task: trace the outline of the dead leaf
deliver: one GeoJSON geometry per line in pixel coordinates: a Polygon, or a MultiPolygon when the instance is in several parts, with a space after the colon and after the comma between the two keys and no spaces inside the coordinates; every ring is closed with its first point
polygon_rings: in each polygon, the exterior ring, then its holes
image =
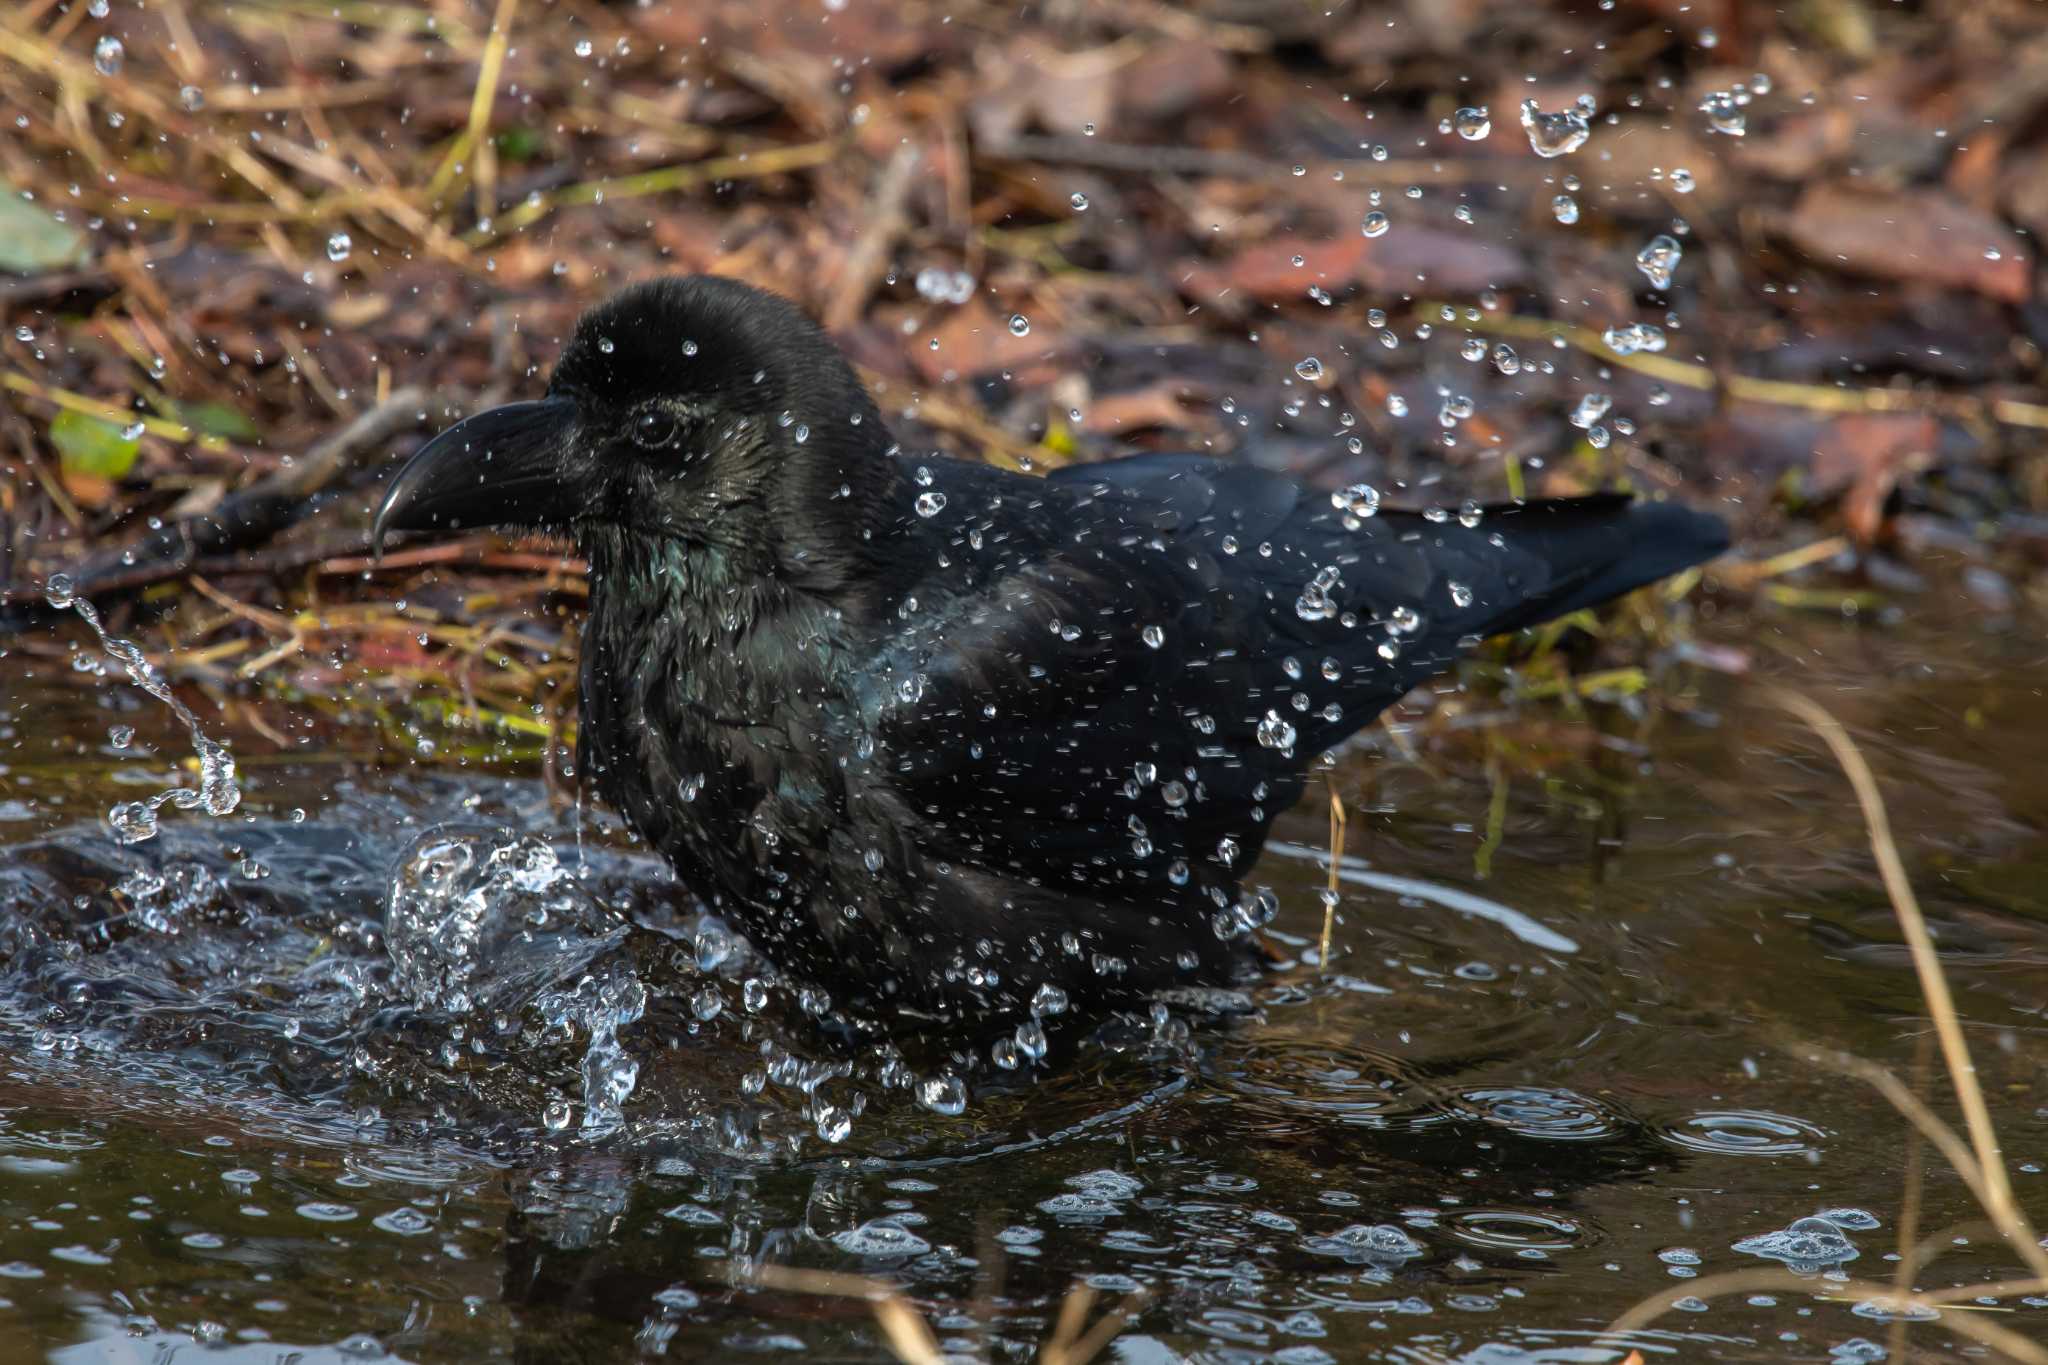
{"type": "Polygon", "coordinates": [[[1234,87],[1235,70],[1230,62],[1211,45],[1192,41],[1167,41],[1145,51],[1124,69],[1116,83],[1118,111],[1136,121],[1157,121],[1175,118],[1208,101],[1226,96],[1234,87]]]}
{"type": "Polygon", "coordinates": [[[1181,276],[1183,292],[1207,301],[1221,301],[1236,293],[1249,302],[1265,303],[1301,300],[1312,285],[1333,293],[1357,285],[1376,292],[1417,292],[1428,290],[1462,294],[1519,284],[1528,268],[1520,254],[1502,245],[1415,224],[1399,224],[1373,240],[1358,235],[1329,239],[1279,237],[1248,248],[1222,263],[1194,265],[1181,276]]]}
{"type": "Polygon", "coordinates": [[[1841,492],[1844,523],[1850,534],[1862,545],[1874,544],[1882,528],[1884,503],[1901,478],[1924,470],[1931,464],[1940,436],[1937,420],[1929,414],[1853,414],[1834,419],[1823,429],[1815,445],[1810,472],[1811,493],[1820,498],[1841,492]]]}
{"type": "Polygon", "coordinates": [[[1086,405],[1081,427],[1088,432],[1113,435],[1155,427],[1186,430],[1201,424],[1183,402],[1192,396],[1185,384],[1171,380],[1163,380],[1142,388],[1095,398],[1086,405]]]}
{"type": "Polygon", "coordinates": [[[2023,242],[1996,218],[1962,204],[1946,194],[1932,189],[1874,194],[1836,185],[1814,187],[1803,195],[1786,225],[1787,233],[1812,259],[1857,273],[1971,290],[2006,303],[2023,303],[2031,294],[2032,255],[2023,242]]]}
{"type": "Polygon", "coordinates": [[[998,316],[978,297],[951,312],[940,325],[928,332],[919,332],[912,350],[913,361],[927,382],[941,383],[1002,369],[1012,371],[1020,383],[1028,385],[1027,372],[1044,366],[1066,352],[1066,341],[1042,322],[1033,324],[1027,334],[1019,336],[1012,331],[1009,314],[998,316]],[[936,349],[928,343],[935,338],[936,349]]]}

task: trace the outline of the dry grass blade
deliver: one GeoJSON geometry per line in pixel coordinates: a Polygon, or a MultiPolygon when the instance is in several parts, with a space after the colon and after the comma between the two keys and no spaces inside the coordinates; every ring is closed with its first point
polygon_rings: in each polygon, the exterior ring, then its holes
{"type": "MultiPolygon", "coordinates": [[[[1812,1052],[1812,1059],[1870,1081],[1946,1157],[1979,1200],[2011,1251],[2037,1272],[2035,1278],[1968,1285],[1921,1295],[1904,1290],[1916,1257],[1904,1257],[1899,1280],[1891,1286],[1857,1280],[1825,1282],[1830,1298],[1849,1296],[1902,1309],[1938,1313],[1942,1307],[1961,1308],[1965,1301],[2033,1293],[2048,1283],[2048,1256],[2015,1200],[1951,992],[1891,832],[1888,815],[1871,769],[1841,723],[1815,701],[1789,689],[1771,688],[1771,700],[1809,725],[1824,741],[1848,777],[1858,799],[1885,886],[1908,946],[1970,1137],[1967,1144],[1896,1077],[1870,1062],[1836,1053],[1812,1052]]],[[[1815,1282],[1785,1268],[1732,1271],[1697,1279],[1647,1298],[1610,1323],[1606,1335],[1617,1336],[1639,1329],[1669,1312],[1680,1299],[1777,1289],[1815,1290],[1815,1282]]],[[[1970,1313],[1951,1312],[1940,1317],[1946,1328],[2027,1365],[2048,1365],[2048,1347],[1970,1313]]],[[[1914,1222],[1919,1216],[1917,1182],[1910,1190],[1914,1222]]],[[[1891,1338],[1897,1345],[1903,1329],[1895,1323],[1891,1338]]]]}
{"type": "Polygon", "coordinates": [[[1331,955],[1335,909],[1339,898],[1339,871],[1343,856],[1347,821],[1346,809],[1333,783],[1329,790],[1330,848],[1325,906],[1318,958],[1318,971],[1327,971],[1331,955]]]}
{"type": "Polygon", "coordinates": [[[906,1365],[944,1365],[944,1358],[935,1335],[917,1309],[890,1283],[862,1276],[773,1265],[757,1266],[750,1281],[760,1286],[837,1297],[858,1298],[867,1300],[892,1352],[906,1365]]]}
{"type": "Polygon", "coordinates": [[[1787,689],[1772,689],[1773,701],[1806,722],[1826,743],[1852,784],[1869,830],[1872,848],[1897,918],[1908,943],[1919,984],[1926,999],[1947,1068],[1959,1102],[1981,1174],[1986,1211],[2036,1272],[2048,1276],[2048,1255],[2015,1200],[1990,1115],[1949,988],[1924,917],[1905,872],[1874,774],[1838,719],[1809,698],[1787,689]]]}

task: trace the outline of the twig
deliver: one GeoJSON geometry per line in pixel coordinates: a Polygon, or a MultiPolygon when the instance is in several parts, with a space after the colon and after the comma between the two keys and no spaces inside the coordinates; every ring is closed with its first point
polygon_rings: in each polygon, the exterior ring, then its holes
{"type": "Polygon", "coordinates": [[[1327,971],[1331,955],[1335,909],[1340,895],[1340,866],[1343,858],[1345,837],[1347,830],[1347,813],[1332,778],[1329,789],[1329,835],[1330,849],[1325,907],[1318,957],[1318,972],[1327,971]]]}
{"type": "Polygon", "coordinates": [[[865,228],[845,260],[822,318],[828,330],[839,330],[857,321],[897,239],[908,225],[907,200],[922,154],[917,144],[907,141],[898,146],[878,178],[869,200],[865,228]]]}

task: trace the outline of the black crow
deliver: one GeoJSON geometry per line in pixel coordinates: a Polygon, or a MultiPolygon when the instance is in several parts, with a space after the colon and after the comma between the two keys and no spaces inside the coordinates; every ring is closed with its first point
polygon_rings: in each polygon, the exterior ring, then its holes
{"type": "Polygon", "coordinates": [[[1314,490],[1274,473],[1197,455],[1152,454],[1059,469],[1042,478],[898,448],[869,394],[823,332],[790,303],[730,279],[677,277],[631,288],[582,317],[543,398],[475,414],[428,443],[389,485],[374,531],[500,525],[566,531],[589,561],[590,611],[582,646],[580,753],[600,793],[769,959],[856,1019],[999,1018],[1248,980],[1272,897],[1242,885],[1273,820],[1303,794],[1306,768],[1473,642],[1595,604],[1715,556],[1727,543],[1720,520],[1682,507],[1603,496],[1422,512],[1383,510],[1373,489],[1314,490]]]}

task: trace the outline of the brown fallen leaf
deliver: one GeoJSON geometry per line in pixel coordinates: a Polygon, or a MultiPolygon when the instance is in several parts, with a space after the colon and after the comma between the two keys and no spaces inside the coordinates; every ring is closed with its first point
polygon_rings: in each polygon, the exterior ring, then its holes
{"type": "Polygon", "coordinates": [[[1934,189],[1872,194],[1836,184],[1809,188],[1785,225],[1787,235],[1812,259],[1857,273],[1971,290],[2006,303],[2022,303],[2031,296],[2032,252],[2001,221],[1934,189]]]}
{"type": "Polygon", "coordinates": [[[1810,473],[1811,491],[1821,498],[1840,491],[1845,527],[1859,544],[1875,543],[1883,526],[1883,510],[1886,499],[1902,477],[1923,471],[1930,465],[1939,440],[1939,425],[1931,414],[1854,414],[1836,418],[1823,429],[1815,445],[1810,473]]]}
{"type": "Polygon", "coordinates": [[[1222,262],[1194,264],[1180,276],[1183,292],[1197,299],[1218,303],[1237,293],[1248,302],[1266,303],[1300,300],[1312,285],[1333,293],[1357,285],[1376,292],[1416,292],[1429,289],[1458,295],[1519,284],[1527,274],[1526,260],[1511,248],[1416,224],[1398,224],[1374,240],[1357,235],[1327,239],[1281,236],[1248,248],[1222,262]]]}
{"type": "Polygon", "coordinates": [[[1193,396],[1186,385],[1172,380],[1162,380],[1142,388],[1094,398],[1087,404],[1081,426],[1083,430],[1101,434],[1114,435],[1150,428],[1194,429],[1206,427],[1210,424],[1183,403],[1193,396]]]}
{"type": "Polygon", "coordinates": [[[1025,336],[1013,333],[1009,314],[998,316],[978,297],[951,312],[937,327],[919,334],[911,351],[916,368],[929,383],[941,383],[1002,369],[1011,371],[1022,384],[1035,377],[1028,373],[1059,358],[1067,350],[1067,342],[1043,322],[1033,324],[1025,336]],[[936,348],[928,343],[935,338],[936,348]]]}

